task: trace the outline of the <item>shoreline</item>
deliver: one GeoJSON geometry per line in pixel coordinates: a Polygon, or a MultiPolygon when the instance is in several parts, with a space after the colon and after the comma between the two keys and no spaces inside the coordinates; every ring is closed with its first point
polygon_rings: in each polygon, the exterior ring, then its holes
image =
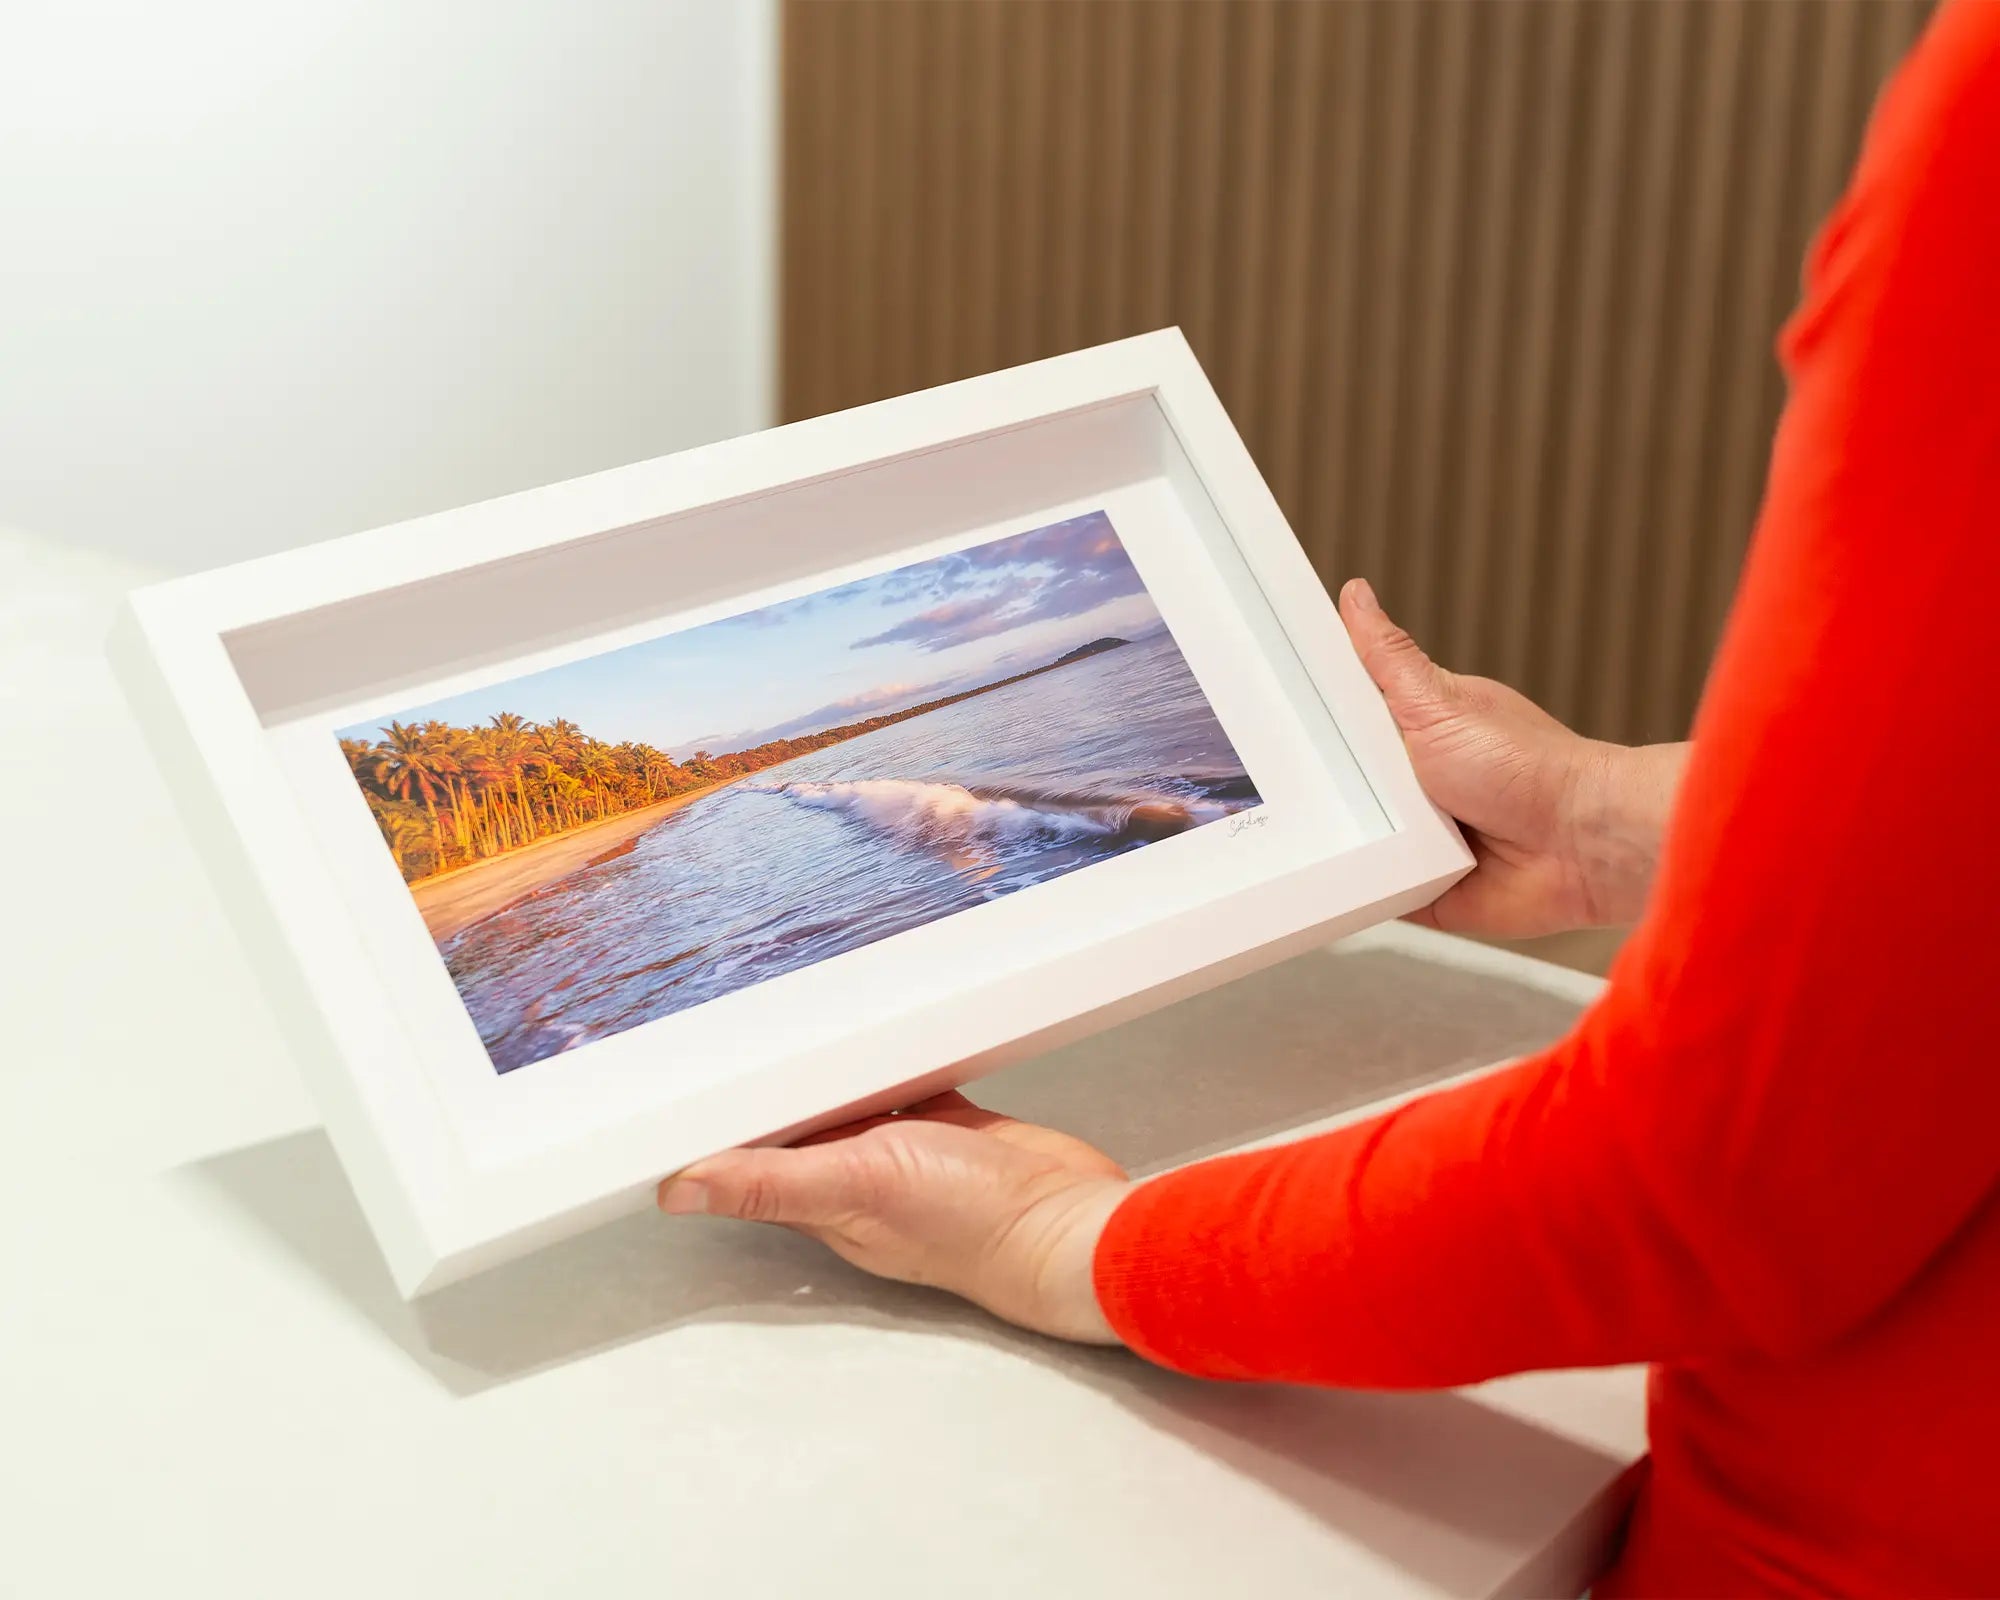
{"type": "Polygon", "coordinates": [[[556,882],[590,866],[630,851],[640,836],[683,807],[743,780],[738,776],[550,836],[501,855],[479,860],[406,885],[435,943],[441,945],[469,927],[507,909],[556,882]]]}

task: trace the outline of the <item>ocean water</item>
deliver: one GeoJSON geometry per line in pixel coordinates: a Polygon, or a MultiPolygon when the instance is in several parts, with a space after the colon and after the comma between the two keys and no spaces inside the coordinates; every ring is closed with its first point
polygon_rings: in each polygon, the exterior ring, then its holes
{"type": "Polygon", "coordinates": [[[1160,634],[778,765],[690,803],[639,837],[630,851],[566,877],[518,905],[463,931],[443,947],[444,958],[495,1065],[503,1073],[1256,806],[1257,792],[1171,638],[1160,634]]]}

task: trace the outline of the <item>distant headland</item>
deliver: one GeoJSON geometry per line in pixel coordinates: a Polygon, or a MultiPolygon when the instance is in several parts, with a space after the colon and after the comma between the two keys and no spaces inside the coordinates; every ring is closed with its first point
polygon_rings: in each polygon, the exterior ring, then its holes
{"type": "Polygon", "coordinates": [[[1131,641],[1120,637],[1104,636],[1091,641],[1067,652],[1050,664],[1059,667],[1106,651],[1130,645],[1131,641]]]}

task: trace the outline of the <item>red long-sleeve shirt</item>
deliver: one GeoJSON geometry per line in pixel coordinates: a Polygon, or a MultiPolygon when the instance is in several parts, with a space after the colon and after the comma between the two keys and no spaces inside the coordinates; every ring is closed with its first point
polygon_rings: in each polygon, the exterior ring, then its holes
{"type": "Polygon", "coordinates": [[[1994,840],[2000,797],[2000,3],[1947,4],[1879,104],[1858,170],[1810,258],[1805,299],[1780,343],[1792,385],[1752,552],[1707,692],[1651,903],[1599,1002],[1555,1048],[1487,1078],[1293,1147],[1217,1160],[1141,1185],[1113,1217],[1097,1254],[1097,1292],[1118,1333],[1153,1360],[1207,1376],[1377,1387],[1444,1387],[1523,1369],[1649,1361],[1652,1463],[1622,1558],[1598,1593],[2000,1593],[2000,876],[1994,840]]]}

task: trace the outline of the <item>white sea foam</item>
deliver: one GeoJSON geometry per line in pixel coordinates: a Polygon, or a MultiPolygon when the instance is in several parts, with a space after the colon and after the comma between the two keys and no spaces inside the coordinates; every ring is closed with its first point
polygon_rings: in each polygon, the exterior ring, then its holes
{"type": "Polygon", "coordinates": [[[836,812],[875,828],[907,844],[941,847],[1127,837],[1155,837],[1178,832],[1227,813],[1227,806],[1164,796],[1120,799],[978,790],[959,784],[902,779],[750,784],[750,788],[783,796],[803,806],[836,812]]]}

